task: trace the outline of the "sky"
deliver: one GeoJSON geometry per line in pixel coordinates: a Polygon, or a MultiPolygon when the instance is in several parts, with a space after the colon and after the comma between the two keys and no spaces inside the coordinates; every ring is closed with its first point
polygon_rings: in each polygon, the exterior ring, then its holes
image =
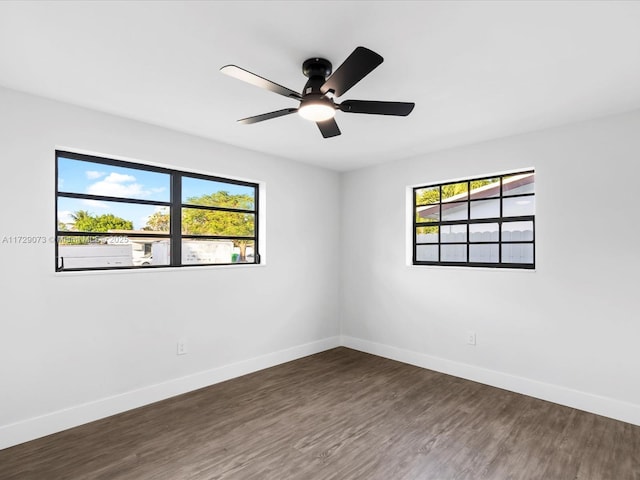
{"type": "MultiPolygon", "coordinates": [[[[58,161],[58,192],[80,193],[123,198],[141,199],[162,202],[170,202],[170,174],[146,171],[134,168],[128,168],[60,157],[58,161]]],[[[132,221],[137,231],[146,225],[147,218],[155,212],[167,209],[161,205],[145,205],[58,197],[58,222],[72,223],[73,219],[71,215],[79,210],[85,210],[95,215],[110,214],[132,221]]],[[[224,190],[232,194],[246,194],[253,195],[253,188],[244,186],[199,179],[190,177],[183,177],[183,203],[189,198],[224,190]]]]}

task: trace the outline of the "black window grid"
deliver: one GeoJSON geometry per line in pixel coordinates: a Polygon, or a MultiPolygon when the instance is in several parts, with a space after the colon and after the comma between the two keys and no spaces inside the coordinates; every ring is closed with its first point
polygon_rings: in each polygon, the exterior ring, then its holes
{"type": "Polygon", "coordinates": [[[56,234],[55,251],[55,271],[79,271],[145,269],[176,267],[188,267],[234,265],[240,265],[239,263],[209,263],[187,264],[182,263],[182,240],[247,240],[253,242],[254,254],[254,262],[243,262],[242,265],[260,263],[259,242],[259,184],[222,177],[178,170],[72,152],[56,150],[55,155],[55,230],[56,234]],[[107,232],[68,231],[59,229],[58,220],[58,201],[59,197],[142,205],[148,205],[170,208],[170,229],[166,234],[150,232],[126,232],[126,237],[137,238],[150,238],[165,239],[170,242],[170,264],[160,265],[109,267],[65,268],[63,260],[58,256],[59,237],[74,237],[107,238],[122,234],[107,232]],[[170,201],[147,200],[143,199],[61,191],[58,182],[58,158],[65,158],[137,170],[167,174],[170,176],[170,201]],[[254,209],[244,209],[215,206],[196,205],[182,202],[181,179],[187,177],[254,188],[254,209]],[[254,214],[254,236],[245,236],[199,234],[183,234],[181,221],[183,208],[190,208],[213,211],[254,214]]]}
{"type": "Polygon", "coordinates": [[[413,188],[413,233],[413,265],[459,266],[497,268],[528,269],[535,269],[535,215],[504,216],[504,199],[523,197],[535,198],[535,192],[528,193],[504,194],[504,179],[513,176],[530,174],[535,175],[533,169],[505,174],[471,178],[464,180],[418,186],[413,188]],[[532,263],[522,263],[502,262],[504,245],[532,245],[532,263]],[[532,222],[532,238],[528,240],[503,240],[503,225],[515,222],[532,222]],[[498,262],[486,262],[470,261],[470,250],[472,245],[498,245],[498,262]],[[487,197],[472,198],[472,182],[495,179],[499,177],[499,194],[487,197]],[[474,203],[488,200],[497,200],[499,207],[499,215],[493,217],[471,218],[471,208],[474,203]],[[481,224],[497,224],[497,239],[484,241],[470,240],[470,225],[481,224]],[[448,261],[442,260],[442,247],[460,245],[466,247],[466,261],[448,261]],[[443,186],[467,183],[466,199],[455,200],[443,199],[443,186]],[[465,241],[442,242],[442,226],[464,226],[465,241]],[[465,205],[467,206],[466,219],[442,220],[443,212],[442,206],[465,205]],[[438,227],[438,238],[436,242],[417,242],[417,232],[419,227],[438,227]],[[417,248],[422,245],[437,246],[438,260],[417,260],[417,248]],[[438,205],[438,221],[418,221],[418,208],[432,206],[438,205]],[[417,199],[418,190],[438,188],[438,202],[418,204],[417,199]]]}

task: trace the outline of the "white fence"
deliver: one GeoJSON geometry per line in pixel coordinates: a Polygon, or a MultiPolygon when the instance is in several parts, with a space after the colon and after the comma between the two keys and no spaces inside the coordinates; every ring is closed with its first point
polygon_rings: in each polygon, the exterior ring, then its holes
{"type": "MultiPolygon", "coordinates": [[[[467,262],[496,263],[500,262],[498,244],[473,244],[473,242],[498,242],[498,231],[487,231],[485,232],[470,232],[469,237],[470,244],[469,251],[469,259],[467,259],[466,233],[462,232],[450,233],[441,232],[441,261],[448,262],[467,262]],[[457,242],[463,242],[466,244],[454,244],[457,242]]],[[[516,244],[502,243],[502,263],[533,263],[533,244],[516,244]]],[[[438,257],[437,243],[439,238],[437,233],[416,234],[417,244],[425,243],[430,245],[418,245],[417,260],[422,261],[437,261],[438,257]]],[[[514,230],[502,232],[502,241],[533,241],[533,230],[514,230]]]]}
{"type": "MultiPolygon", "coordinates": [[[[126,239],[127,243],[111,244],[107,243],[83,245],[58,245],[58,252],[61,265],[68,269],[75,268],[101,268],[154,265],[161,266],[170,264],[170,246],[168,240],[152,241],[143,241],[135,239],[126,239]],[[145,256],[144,244],[149,244],[150,248],[149,254],[145,256]]],[[[182,264],[209,264],[230,263],[234,262],[234,255],[239,249],[233,245],[233,241],[219,240],[195,240],[182,242],[182,264]]],[[[253,254],[253,248],[247,247],[247,253],[253,254]]]]}

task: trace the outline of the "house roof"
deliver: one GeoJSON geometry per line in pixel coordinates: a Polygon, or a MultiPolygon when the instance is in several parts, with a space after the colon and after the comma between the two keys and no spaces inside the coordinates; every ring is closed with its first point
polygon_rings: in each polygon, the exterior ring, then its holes
{"type": "MultiPolygon", "coordinates": [[[[498,198],[500,194],[500,182],[497,182],[472,189],[469,193],[469,199],[476,200],[487,198],[498,198]]],[[[530,184],[535,181],[535,172],[510,176],[503,178],[503,189],[513,190],[522,186],[530,184]]],[[[466,192],[447,198],[442,204],[442,211],[453,210],[466,207],[466,203],[455,203],[467,200],[467,192],[466,192]]],[[[425,218],[433,217],[440,214],[440,204],[432,204],[434,205],[421,206],[417,207],[418,216],[425,218]]]]}

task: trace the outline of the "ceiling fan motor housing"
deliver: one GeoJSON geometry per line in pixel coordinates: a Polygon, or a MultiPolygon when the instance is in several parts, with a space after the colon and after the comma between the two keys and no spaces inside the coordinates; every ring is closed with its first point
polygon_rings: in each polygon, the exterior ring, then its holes
{"type": "Polygon", "coordinates": [[[326,79],[332,72],[332,64],[328,60],[320,58],[311,58],[304,61],[302,70],[304,75],[310,78],[314,76],[321,76],[326,79]]]}
{"type": "Polygon", "coordinates": [[[320,89],[332,72],[332,65],[328,60],[321,58],[311,58],[304,61],[302,68],[303,74],[309,78],[302,93],[303,97],[309,94],[315,94],[323,96],[323,95],[320,89]]]}

